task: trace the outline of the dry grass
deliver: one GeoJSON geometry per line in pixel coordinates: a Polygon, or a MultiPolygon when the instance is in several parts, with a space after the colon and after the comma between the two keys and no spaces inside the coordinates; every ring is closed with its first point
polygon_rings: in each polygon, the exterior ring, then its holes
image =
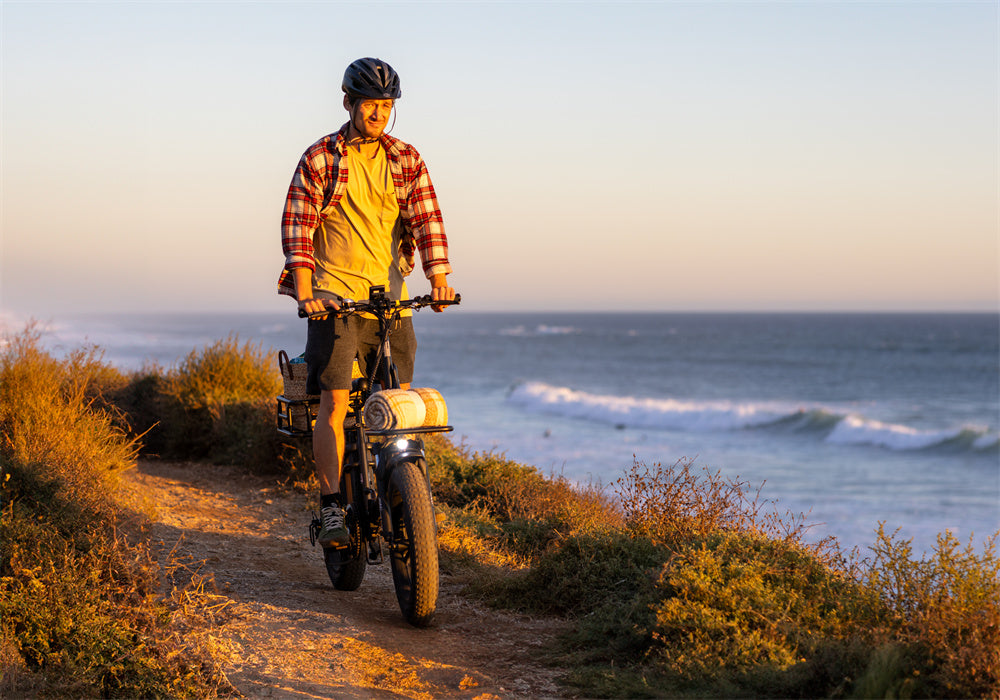
{"type": "Polygon", "coordinates": [[[0,357],[0,463],[4,469],[0,518],[0,686],[4,694],[91,697],[214,696],[226,689],[225,678],[191,627],[204,629],[208,620],[199,601],[205,599],[199,589],[178,589],[160,594],[161,572],[146,544],[136,538],[142,519],[120,505],[118,488],[120,474],[133,466],[138,444],[123,426],[121,415],[109,406],[104,396],[125,384],[122,375],[102,364],[98,352],[86,349],[58,362],[39,349],[37,335],[30,329],[8,340],[0,357]],[[176,625],[179,613],[199,622],[185,627],[176,625]]]}

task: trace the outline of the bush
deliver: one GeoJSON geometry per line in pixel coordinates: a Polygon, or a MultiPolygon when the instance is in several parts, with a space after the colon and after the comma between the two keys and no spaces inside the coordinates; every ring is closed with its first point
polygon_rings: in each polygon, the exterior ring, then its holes
{"type": "Polygon", "coordinates": [[[137,434],[143,435],[144,453],[179,459],[209,459],[222,463],[238,464],[253,471],[269,473],[302,469],[302,455],[295,449],[287,450],[275,430],[275,397],[282,392],[282,382],[275,363],[258,345],[240,342],[235,335],[190,352],[175,370],[166,371],[153,367],[136,373],[128,384],[116,393],[115,400],[127,414],[137,434]]]}
{"type": "Polygon", "coordinates": [[[564,480],[542,478],[537,471],[492,455],[472,455],[441,440],[431,446],[436,498],[460,511],[451,526],[520,558],[521,565],[497,566],[488,575],[472,578],[470,590],[500,606],[570,618],[575,624],[563,638],[558,663],[571,664],[566,681],[591,697],[727,696],[816,697],[872,696],[991,697],[998,696],[998,566],[991,541],[981,556],[943,535],[931,560],[915,562],[907,545],[879,533],[872,560],[863,562],[843,556],[833,540],[810,546],[801,542],[802,519],[782,516],[745,483],[705,470],[697,474],[685,461],[668,468],[637,464],[616,483],[619,507],[585,489],[577,492],[564,480]]]}
{"type": "Polygon", "coordinates": [[[816,554],[799,543],[770,539],[746,532],[719,532],[687,546],[665,564],[656,584],[657,596],[653,651],[669,671],[685,678],[716,675],[721,670],[743,672],[759,666],[787,669],[816,652],[825,640],[848,638],[867,609],[863,591],[858,584],[828,567],[816,554]]]}
{"type": "Polygon", "coordinates": [[[38,485],[57,484],[65,502],[78,509],[106,513],[115,511],[113,494],[122,472],[133,466],[138,447],[136,442],[128,437],[117,411],[102,407],[101,398],[106,387],[119,385],[121,376],[103,366],[95,350],[74,352],[62,363],[38,349],[38,335],[30,331],[10,339],[0,358],[0,427],[3,437],[2,451],[15,464],[28,465],[33,479],[38,485]]]}
{"type": "Polygon", "coordinates": [[[609,603],[619,605],[631,600],[642,590],[651,588],[651,575],[666,558],[666,552],[647,540],[636,540],[624,532],[611,530],[605,532],[579,535],[567,538],[538,558],[531,568],[507,579],[493,594],[494,599],[510,606],[537,613],[582,617],[609,603]]]}
{"type": "Polygon", "coordinates": [[[880,596],[887,610],[877,621],[882,650],[863,679],[870,692],[888,693],[916,692],[939,697],[995,697],[1000,694],[1000,563],[995,552],[996,534],[985,543],[981,555],[976,553],[971,539],[964,549],[951,533],[940,534],[932,555],[913,560],[910,541],[886,534],[884,524],[880,524],[865,582],[872,594],[880,596]]]}
{"type": "Polygon", "coordinates": [[[722,472],[703,469],[701,475],[693,472],[691,461],[681,460],[669,468],[658,464],[649,467],[637,461],[614,485],[628,527],[640,537],[648,538],[671,549],[685,548],[690,541],[719,532],[750,532],[779,537],[792,541],[798,540],[804,528],[802,522],[789,513],[783,518],[772,508],[773,502],[761,501],[759,489],[748,498],[749,483],[720,476],[722,472]]]}
{"type": "Polygon", "coordinates": [[[540,555],[563,539],[577,534],[600,532],[620,524],[622,516],[597,487],[577,487],[561,476],[546,478],[535,468],[516,463],[494,454],[472,454],[440,437],[427,440],[427,456],[431,469],[432,488],[436,501],[451,507],[477,513],[480,519],[489,523],[489,528],[498,544],[514,554],[530,559],[540,555]]]}
{"type": "Polygon", "coordinates": [[[120,505],[119,476],[134,465],[137,444],[126,432],[120,415],[105,402],[105,393],[122,388],[123,376],[101,364],[96,351],[79,351],[60,363],[38,349],[38,336],[30,330],[8,341],[0,357],[0,465],[3,471],[0,533],[0,689],[13,695],[40,694],[85,697],[212,696],[225,682],[197,632],[176,628],[173,605],[157,591],[159,571],[145,542],[130,542],[124,533],[136,530],[138,518],[120,505]]]}

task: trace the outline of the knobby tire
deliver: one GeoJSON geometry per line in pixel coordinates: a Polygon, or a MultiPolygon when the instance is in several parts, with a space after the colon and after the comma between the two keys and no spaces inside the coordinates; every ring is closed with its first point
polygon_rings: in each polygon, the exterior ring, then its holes
{"type": "Polygon", "coordinates": [[[408,622],[417,627],[428,625],[436,608],[439,585],[438,552],[436,537],[436,525],[431,497],[426,479],[418,464],[411,462],[401,462],[392,472],[387,495],[391,512],[392,532],[391,562],[394,585],[401,611],[408,622]]]}
{"type": "MultiPolygon", "coordinates": [[[[354,468],[346,471],[342,476],[341,489],[350,504],[347,523],[350,534],[350,540],[347,548],[324,548],[324,558],[328,574],[335,589],[346,591],[353,591],[359,588],[365,576],[367,562],[358,509],[363,506],[363,502],[355,497],[355,493],[360,493],[354,468]]],[[[345,464],[352,455],[345,455],[345,464]]]]}

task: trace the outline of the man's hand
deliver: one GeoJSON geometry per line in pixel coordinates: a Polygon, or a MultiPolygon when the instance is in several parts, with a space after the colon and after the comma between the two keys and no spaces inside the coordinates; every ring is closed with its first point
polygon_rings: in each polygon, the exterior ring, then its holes
{"type": "MultiPolygon", "coordinates": [[[[308,314],[318,313],[327,310],[331,310],[335,311],[339,309],[339,304],[334,300],[310,298],[298,300],[298,306],[300,311],[304,311],[308,314]]],[[[321,316],[312,317],[317,320],[323,320],[329,317],[325,314],[321,316]]]]}
{"type": "MultiPolygon", "coordinates": [[[[453,301],[455,298],[455,290],[448,285],[445,274],[435,275],[431,278],[432,291],[431,289],[431,298],[435,301],[453,301]]],[[[440,306],[432,305],[433,311],[440,312],[444,310],[445,306],[440,306]]]]}

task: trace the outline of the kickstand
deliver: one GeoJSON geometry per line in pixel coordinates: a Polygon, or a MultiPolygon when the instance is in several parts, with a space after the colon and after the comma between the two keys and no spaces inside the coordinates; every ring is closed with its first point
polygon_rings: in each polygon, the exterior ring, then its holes
{"type": "Polygon", "coordinates": [[[368,541],[367,564],[382,564],[384,560],[382,550],[381,541],[382,540],[376,537],[368,541]]]}
{"type": "Polygon", "coordinates": [[[318,516],[314,511],[312,512],[313,518],[309,527],[309,532],[310,542],[313,547],[315,547],[322,525],[318,516]]]}

